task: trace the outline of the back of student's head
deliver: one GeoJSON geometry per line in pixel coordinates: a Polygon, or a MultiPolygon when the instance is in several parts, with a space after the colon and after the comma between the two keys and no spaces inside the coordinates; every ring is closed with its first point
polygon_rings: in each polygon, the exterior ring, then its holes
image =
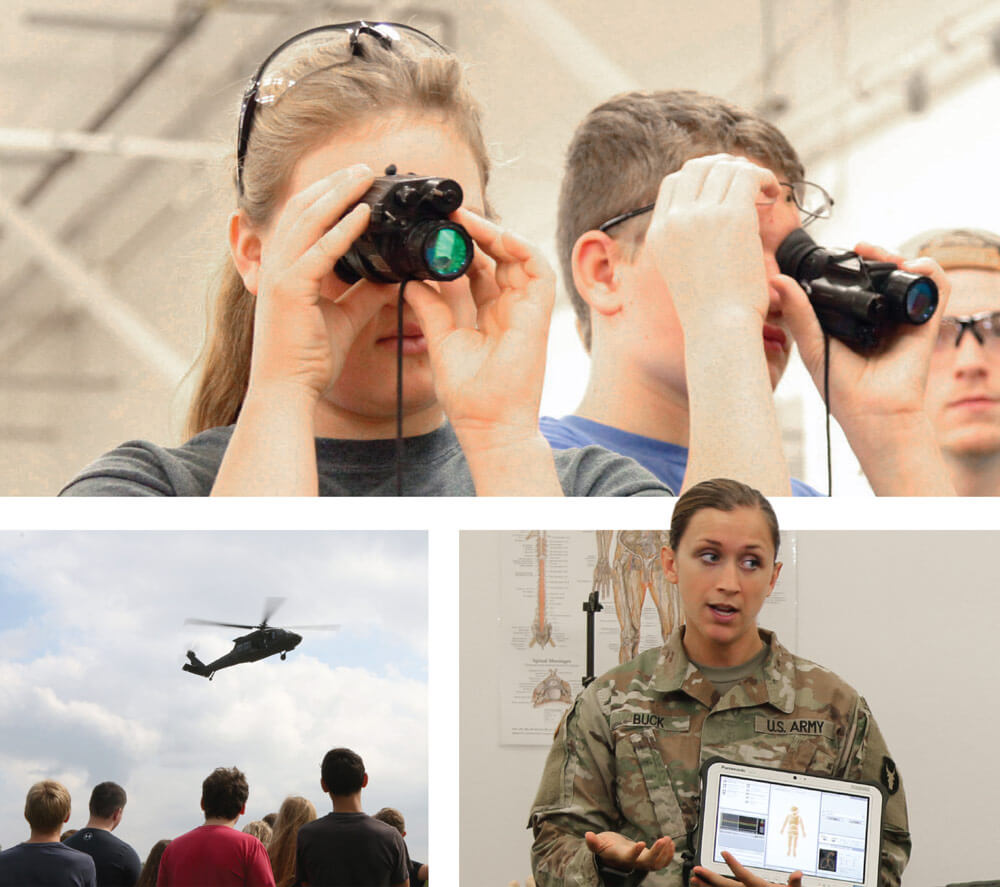
{"type": "MultiPolygon", "coordinates": [[[[724,100],[689,90],[633,92],[616,96],[593,109],[578,126],[568,149],[558,208],[557,245],[564,283],[578,317],[585,344],[589,351],[591,336],[589,310],[573,283],[572,252],[577,239],[615,216],[654,202],[663,177],[680,169],[690,158],[723,152],[742,155],[768,166],[784,181],[795,182],[804,178],[804,169],[794,149],[778,129],[764,119],[724,100]]],[[[632,258],[645,233],[650,216],[645,213],[613,229],[626,257],[632,258]]]]}
{"type": "MultiPolygon", "coordinates": [[[[387,48],[364,33],[358,39],[364,51],[346,63],[324,57],[332,51],[321,44],[311,55],[298,57],[300,70],[287,72],[295,82],[274,102],[257,103],[243,171],[243,192],[237,204],[258,226],[269,222],[287,193],[296,164],[307,154],[335,137],[350,138],[394,112],[412,113],[414,122],[440,122],[451,127],[470,150],[478,166],[484,192],[489,178],[489,159],[481,126],[480,109],[468,88],[461,62],[449,53],[412,51],[402,46],[387,48]]],[[[232,260],[227,258],[215,303],[214,316],[202,357],[198,386],[187,417],[188,434],[236,421],[248,385],[252,341],[255,298],[246,288],[232,260]]],[[[416,171],[433,175],[433,169],[416,171]]]]}
{"type": "Polygon", "coordinates": [[[276,887],[288,887],[295,882],[295,865],[296,843],[298,830],[304,825],[315,820],[317,816],[315,808],[311,801],[301,796],[289,796],[283,802],[278,812],[274,825],[273,837],[267,847],[275,880],[276,887]]]}
{"type": "Polygon", "coordinates": [[[203,782],[202,791],[202,804],[206,818],[219,818],[231,821],[239,816],[249,796],[248,783],[243,773],[237,768],[220,768],[215,769],[203,782]]]}
{"type": "Polygon", "coordinates": [[[27,794],[24,811],[25,818],[33,830],[50,833],[60,828],[68,820],[71,810],[71,799],[69,791],[61,784],[53,780],[44,780],[31,786],[27,794]]]}
{"type": "Polygon", "coordinates": [[[405,821],[403,816],[400,811],[394,808],[385,807],[379,810],[373,817],[397,829],[401,834],[405,834],[405,821]]]}
{"type": "Polygon", "coordinates": [[[321,769],[321,777],[327,791],[333,795],[344,796],[353,794],[361,790],[365,774],[365,770],[363,760],[358,754],[347,748],[334,748],[327,752],[322,762],[321,769]]]}
{"type": "Polygon", "coordinates": [[[113,817],[116,811],[124,808],[128,799],[125,790],[118,784],[108,781],[96,785],[92,792],[89,803],[89,811],[91,816],[106,819],[113,817]]]}
{"type": "Polygon", "coordinates": [[[266,822],[262,820],[253,820],[245,825],[241,831],[256,838],[267,847],[273,836],[273,831],[271,826],[266,822]]]}
{"type": "Polygon", "coordinates": [[[159,864],[164,851],[170,842],[170,839],[161,839],[152,847],[140,873],[140,875],[134,887],[156,887],[158,876],[159,864]]]}

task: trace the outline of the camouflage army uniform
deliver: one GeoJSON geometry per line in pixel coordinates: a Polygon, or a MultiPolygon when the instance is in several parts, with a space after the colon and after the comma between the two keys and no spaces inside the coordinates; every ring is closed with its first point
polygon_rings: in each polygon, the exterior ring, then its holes
{"type": "Polygon", "coordinates": [[[682,629],[674,632],[662,647],[651,649],[597,679],[579,695],[557,730],[530,817],[535,836],[531,864],[539,887],[597,887],[601,882],[583,833],[614,830],[649,845],[660,836],[671,836],[676,846],[675,859],[663,870],[647,874],[642,887],[677,887],[682,884],[682,852],[694,850],[690,836],[697,825],[700,807],[700,766],[711,757],[856,780],[880,782],[888,791],[880,872],[880,884],[896,887],[911,850],[904,793],[883,739],[864,699],[834,673],[788,652],[768,631],[759,632],[771,649],[763,665],[764,682],[748,677],[720,698],[712,685],[688,659],[682,646],[682,629]]]}

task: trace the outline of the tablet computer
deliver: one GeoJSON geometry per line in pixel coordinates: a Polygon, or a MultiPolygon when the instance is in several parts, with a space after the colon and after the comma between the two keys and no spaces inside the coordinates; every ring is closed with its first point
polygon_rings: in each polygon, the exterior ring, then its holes
{"type": "Polygon", "coordinates": [[[881,786],[744,764],[713,758],[702,767],[702,806],[699,833],[698,865],[730,877],[731,873],[721,854],[727,850],[744,866],[770,881],[785,883],[790,872],[803,871],[803,887],[844,887],[848,885],[878,887],[878,879],[884,797],[881,786]]]}

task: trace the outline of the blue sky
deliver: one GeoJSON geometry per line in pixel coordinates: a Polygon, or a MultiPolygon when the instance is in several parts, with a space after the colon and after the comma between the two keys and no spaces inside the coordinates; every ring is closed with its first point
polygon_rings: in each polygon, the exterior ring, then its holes
{"type": "Polygon", "coordinates": [[[319,787],[319,763],[327,748],[345,744],[362,754],[371,778],[362,800],[368,813],[386,805],[400,808],[407,820],[407,842],[415,859],[427,860],[427,543],[423,532],[0,532],[0,845],[7,847],[27,838],[22,799],[31,782],[54,777],[68,786],[75,802],[70,827],[84,825],[90,789],[107,778],[124,784],[130,799],[118,833],[144,857],[156,839],[177,835],[199,824],[200,781],[216,766],[240,766],[251,785],[245,823],[277,808],[286,794],[304,794],[323,815],[331,806],[319,787]],[[187,617],[251,624],[259,623],[266,597],[287,598],[271,619],[274,626],[339,623],[338,632],[301,632],[305,640],[282,662],[276,657],[218,672],[211,682],[182,671],[186,650],[193,649],[206,662],[229,650],[240,629],[185,625],[187,617]]]}

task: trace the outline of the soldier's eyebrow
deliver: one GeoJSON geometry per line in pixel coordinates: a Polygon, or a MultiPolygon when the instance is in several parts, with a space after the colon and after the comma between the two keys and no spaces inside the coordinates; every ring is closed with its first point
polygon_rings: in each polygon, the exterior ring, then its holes
{"type": "MultiPolygon", "coordinates": [[[[695,545],[713,545],[719,547],[723,547],[723,542],[707,537],[702,537],[696,541],[695,545]]],[[[760,543],[752,542],[741,546],[741,550],[764,550],[765,546],[760,543]]]]}

